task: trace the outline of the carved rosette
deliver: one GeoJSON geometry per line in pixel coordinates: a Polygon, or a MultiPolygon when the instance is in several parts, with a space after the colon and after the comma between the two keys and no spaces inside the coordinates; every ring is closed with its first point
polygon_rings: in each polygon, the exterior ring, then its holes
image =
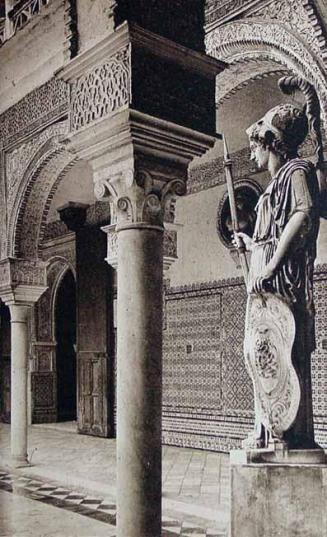
{"type": "Polygon", "coordinates": [[[247,308],[244,346],[244,350],[246,366],[253,383],[257,419],[269,432],[273,438],[283,440],[283,433],[289,429],[295,421],[300,402],[300,386],[297,374],[293,366],[291,356],[295,333],[295,322],[294,317],[287,303],[280,297],[270,294],[250,295],[247,308]]]}

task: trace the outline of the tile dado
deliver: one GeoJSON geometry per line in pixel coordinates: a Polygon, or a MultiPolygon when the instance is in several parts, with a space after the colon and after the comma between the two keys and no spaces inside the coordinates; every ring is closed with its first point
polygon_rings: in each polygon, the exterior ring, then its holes
{"type": "MultiPolygon", "coordinates": [[[[163,394],[163,439],[166,444],[212,450],[226,451],[239,447],[242,439],[246,437],[253,424],[253,399],[251,382],[246,372],[243,360],[243,346],[246,299],[245,289],[241,278],[236,278],[175,288],[167,286],[165,296],[165,324],[163,350],[164,385],[163,394]]],[[[327,274],[326,266],[317,266],[315,275],[316,335],[317,347],[312,356],[312,371],[313,397],[316,441],[325,447],[327,443],[327,396],[324,387],[327,381],[327,288],[326,284],[327,274]]]]}

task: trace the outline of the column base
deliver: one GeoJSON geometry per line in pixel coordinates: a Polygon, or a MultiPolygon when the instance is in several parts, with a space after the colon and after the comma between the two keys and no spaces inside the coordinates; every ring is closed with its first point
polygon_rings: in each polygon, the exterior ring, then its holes
{"type": "Polygon", "coordinates": [[[31,465],[28,460],[27,457],[19,456],[12,456],[10,460],[10,466],[13,468],[17,468],[30,467],[31,465]]]}
{"type": "Polygon", "coordinates": [[[327,466],[323,464],[302,464],[254,463],[248,464],[239,462],[235,464],[231,463],[231,498],[230,537],[325,537],[325,529],[327,525],[327,511],[325,507],[327,498],[327,466]]]}

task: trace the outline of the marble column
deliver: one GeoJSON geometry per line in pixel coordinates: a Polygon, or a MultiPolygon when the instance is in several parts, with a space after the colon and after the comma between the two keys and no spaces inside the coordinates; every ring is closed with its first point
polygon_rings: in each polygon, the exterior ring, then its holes
{"type": "Polygon", "coordinates": [[[5,17],[6,15],[5,22],[5,36],[7,40],[11,37],[13,30],[13,25],[11,20],[8,15],[9,12],[13,9],[15,2],[15,0],[5,0],[5,17]]]}
{"type": "MultiPolygon", "coordinates": [[[[171,209],[174,196],[185,194],[188,165],[193,159],[205,153],[216,142],[215,107],[216,75],[227,66],[202,54],[199,47],[185,51],[188,36],[196,36],[196,23],[178,44],[166,38],[176,34],[163,37],[141,27],[147,18],[139,17],[142,10],[135,9],[135,3],[117,2],[116,21],[124,19],[137,25],[123,23],[103,40],[65,66],[56,76],[71,85],[71,97],[81,99],[82,107],[76,106],[76,101],[71,103],[72,113],[71,130],[65,143],[72,152],[88,162],[92,168],[96,198],[109,201],[112,208],[111,224],[117,224],[118,244],[118,301],[117,328],[118,342],[117,357],[118,367],[117,390],[118,419],[117,434],[117,536],[122,537],[159,537],[161,533],[161,469],[162,311],[163,223],[171,209]],[[100,105],[95,112],[94,105],[84,95],[89,94],[90,72],[100,76],[100,105]],[[114,92],[101,91],[112,84],[114,92]],[[185,91],[192,86],[200,91],[185,91]],[[102,75],[106,83],[101,85],[102,75]],[[117,9],[125,5],[128,9],[117,9]]],[[[179,12],[162,2],[158,2],[161,17],[169,17],[176,22],[179,12]]],[[[116,260],[109,250],[107,259],[111,264],[116,260]]],[[[112,236],[108,232],[108,245],[112,236]]]]}
{"type": "Polygon", "coordinates": [[[9,304],[11,319],[11,456],[13,465],[17,467],[28,465],[27,450],[28,418],[28,403],[27,399],[28,371],[28,315],[30,308],[30,304],[9,304]]]}
{"type": "Polygon", "coordinates": [[[139,223],[118,227],[118,340],[117,417],[117,537],[161,537],[161,417],[162,395],[162,285],[163,263],[163,227],[139,223]]]}
{"type": "Polygon", "coordinates": [[[12,465],[16,467],[28,465],[27,448],[28,420],[28,357],[29,351],[28,316],[31,308],[46,290],[46,265],[43,261],[17,258],[7,258],[0,261],[0,298],[10,308],[11,322],[11,449],[12,465]]]}

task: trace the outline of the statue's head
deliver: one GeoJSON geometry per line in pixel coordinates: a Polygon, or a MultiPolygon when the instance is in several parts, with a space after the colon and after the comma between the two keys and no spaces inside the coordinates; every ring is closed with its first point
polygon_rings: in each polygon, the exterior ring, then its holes
{"type": "Polygon", "coordinates": [[[275,107],[266,113],[264,117],[249,127],[246,132],[249,138],[252,152],[255,156],[255,150],[261,152],[261,156],[255,157],[258,163],[259,167],[264,167],[268,152],[271,151],[280,155],[283,159],[288,160],[297,156],[298,148],[304,141],[308,133],[308,120],[305,111],[299,109],[291,104],[283,104],[275,107]]]}

